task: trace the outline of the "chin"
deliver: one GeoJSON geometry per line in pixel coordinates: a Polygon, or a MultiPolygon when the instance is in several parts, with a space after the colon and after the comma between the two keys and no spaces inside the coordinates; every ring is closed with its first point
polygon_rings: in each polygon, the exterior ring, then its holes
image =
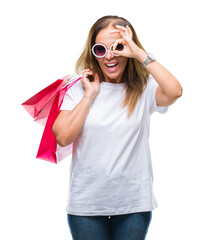
{"type": "Polygon", "coordinates": [[[121,78],[119,74],[109,74],[105,75],[105,81],[106,79],[110,81],[115,81],[113,82],[118,81],[120,81],[121,78]]]}

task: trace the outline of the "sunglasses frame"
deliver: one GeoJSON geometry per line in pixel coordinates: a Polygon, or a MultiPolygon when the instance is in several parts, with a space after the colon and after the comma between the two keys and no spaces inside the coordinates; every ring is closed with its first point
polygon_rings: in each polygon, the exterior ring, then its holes
{"type": "MultiPolygon", "coordinates": [[[[92,51],[93,55],[97,58],[102,58],[106,56],[108,49],[105,45],[101,43],[96,43],[98,44],[94,44],[92,48],[92,51]],[[95,54],[94,49],[96,46],[103,46],[105,50],[105,54],[101,56],[99,56],[95,54]]],[[[114,43],[113,43],[110,48],[111,53],[115,56],[120,56],[118,55],[113,53],[112,50],[114,43]]],[[[122,44],[120,45],[123,45],[123,49],[124,47],[124,45],[122,44]]]]}

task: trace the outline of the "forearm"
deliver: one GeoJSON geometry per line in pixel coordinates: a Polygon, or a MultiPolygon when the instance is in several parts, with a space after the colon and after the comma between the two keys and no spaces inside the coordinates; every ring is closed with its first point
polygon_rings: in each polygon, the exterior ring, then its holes
{"type": "MultiPolygon", "coordinates": [[[[170,98],[172,98],[173,99],[182,95],[182,88],[180,84],[176,78],[165,68],[158,62],[156,61],[152,61],[154,62],[149,63],[146,68],[148,71],[154,78],[157,82],[161,88],[164,94],[170,98]]],[[[147,53],[143,50],[141,48],[141,51],[137,54],[137,58],[141,63],[145,61],[147,57],[147,53]]]]}
{"type": "Polygon", "coordinates": [[[69,112],[64,111],[62,115],[57,118],[53,126],[53,132],[59,145],[63,147],[72,143],[78,135],[85,121],[91,105],[93,101],[94,100],[88,99],[90,98],[83,97],[83,98],[79,103],[72,111],[67,111],[69,112]]]}

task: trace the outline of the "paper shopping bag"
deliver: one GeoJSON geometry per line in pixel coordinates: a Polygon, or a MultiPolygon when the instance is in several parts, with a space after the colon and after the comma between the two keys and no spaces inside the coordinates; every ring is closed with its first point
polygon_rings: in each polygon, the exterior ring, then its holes
{"type": "Polygon", "coordinates": [[[35,120],[35,121],[39,123],[45,127],[43,133],[37,155],[36,157],[45,160],[55,163],[57,163],[63,159],[67,156],[72,153],[72,143],[68,146],[64,147],[60,147],[57,143],[54,135],[52,131],[52,127],[56,118],[57,118],[64,96],[66,91],[78,81],[82,78],[82,76],[76,75],[68,75],[60,79],[59,79],[47,87],[42,90],[26,101],[22,105],[35,120]]]}
{"type": "Polygon", "coordinates": [[[70,154],[72,153],[72,144],[69,145],[65,147],[62,147],[57,144],[56,139],[53,133],[52,128],[55,121],[59,113],[61,105],[63,101],[64,96],[67,90],[72,86],[79,80],[82,78],[78,78],[78,79],[69,84],[58,91],[53,101],[48,118],[47,119],[45,127],[41,140],[40,144],[36,158],[38,158],[52,162],[57,164],[59,162],[70,154]]]}
{"type": "Polygon", "coordinates": [[[59,79],[53,83],[42,90],[33,96],[23,103],[22,104],[22,105],[33,118],[37,117],[42,109],[47,105],[47,111],[49,111],[52,105],[54,98],[53,98],[55,95],[64,84],[64,79],[59,79]]]}
{"type": "Polygon", "coordinates": [[[77,75],[68,75],[64,77],[60,79],[59,79],[42,90],[33,96],[23,103],[21,104],[27,111],[35,120],[37,122],[43,126],[45,126],[46,122],[56,94],[61,88],[75,83],[81,76],[77,75]]]}

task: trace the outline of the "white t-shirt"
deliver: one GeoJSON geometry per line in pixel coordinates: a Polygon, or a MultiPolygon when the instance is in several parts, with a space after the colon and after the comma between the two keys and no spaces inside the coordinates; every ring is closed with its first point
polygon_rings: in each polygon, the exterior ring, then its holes
{"type": "MultiPolygon", "coordinates": [[[[151,211],[157,207],[157,203],[153,191],[153,177],[151,159],[149,144],[149,137],[150,115],[156,111],[164,114],[168,109],[168,107],[157,106],[155,97],[156,89],[158,85],[154,78],[150,75],[147,86],[137,104],[133,113],[129,119],[127,117],[127,108],[122,108],[120,105],[124,96],[124,83],[117,84],[105,82],[100,83],[100,91],[91,106],[88,115],[80,132],[73,144],[73,150],[70,171],[70,181],[67,210],[67,213],[75,215],[88,216],[102,215],[106,216],[126,214],[136,212],[151,211]]],[[[84,90],[81,81],[79,81],[67,91],[65,95],[61,110],[71,110],[80,102],[84,95],[84,90]]]]}

